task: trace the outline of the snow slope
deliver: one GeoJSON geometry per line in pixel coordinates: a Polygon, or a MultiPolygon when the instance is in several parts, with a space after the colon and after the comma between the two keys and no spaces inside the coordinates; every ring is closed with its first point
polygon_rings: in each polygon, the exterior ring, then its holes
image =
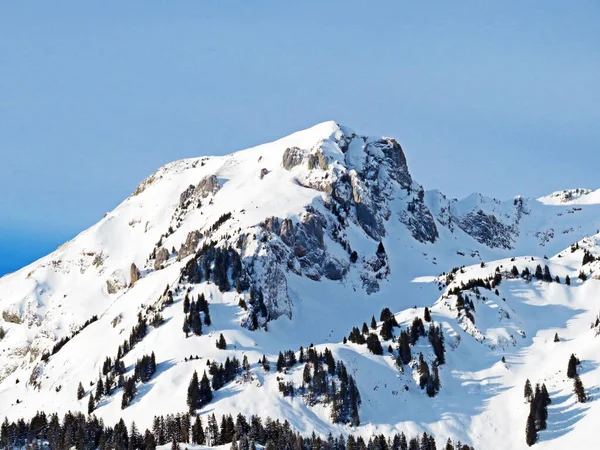
{"type": "MultiPolygon", "coordinates": [[[[187,386],[195,369],[201,374],[209,361],[248,357],[252,365],[251,381],[236,380],[218,391],[201,413],[243,413],[286,419],[302,434],[352,433],[366,435],[404,431],[408,436],[424,431],[435,434],[440,447],[447,437],[473,444],[478,449],[525,448],[524,431],[528,408],[523,399],[524,381],[545,382],[553,401],[549,409],[548,429],[540,433],[539,448],[568,448],[590,436],[600,413],[594,400],[600,373],[596,332],[590,326],[600,309],[596,295],[598,281],[592,276],[585,283],[576,278],[582,269],[583,247],[597,254],[600,205],[594,200],[598,191],[501,201],[476,194],[462,200],[448,199],[441,191],[426,190],[411,177],[402,148],[393,139],[357,136],[352,130],[329,121],[274,142],[221,157],[205,157],[169,163],[141,183],[136,192],[89,229],[44,258],[0,280],[0,324],[7,334],[0,342],[0,415],[13,419],[32,416],[36,411],[87,411],[88,392],[93,390],[105,357],[112,357],[148,306],[162,303],[166,286],[173,291],[174,303],[163,310],[164,324],[151,330],[123,359],[129,375],[137,358],[154,351],[159,366],[151,381],[141,386],[131,405],[121,411],[121,390],[102,400],[94,413],[109,423],[135,420],[139,428],[150,427],[154,415],[185,412],[187,386]],[[446,340],[446,364],[440,366],[441,391],[431,399],[419,388],[414,363],[399,372],[391,354],[375,356],[363,345],[342,342],[349,332],[388,306],[404,327],[427,306],[431,309],[433,320],[442,326],[446,340]],[[355,377],[362,399],[358,428],[332,423],[328,405],[307,406],[301,397],[282,397],[277,376],[301,383],[302,367],[298,364],[285,375],[263,371],[257,361],[265,354],[273,366],[279,352],[312,344],[322,351],[327,346],[355,377]],[[238,306],[239,299],[249,300],[249,290],[221,292],[213,282],[191,283],[181,272],[205,243],[220,248],[236,248],[253,286],[262,289],[270,315],[266,326],[250,332],[248,313],[238,306]],[[474,324],[458,313],[450,289],[467,280],[510,270],[511,266],[534,271],[536,264],[548,265],[553,275],[572,277],[572,285],[504,278],[496,293],[485,290],[474,302],[474,324]],[[201,336],[184,337],[182,300],[188,288],[191,296],[204,293],[209,301],[212,323],[201,336]],[[564,376],[570,353],[582,359],[581,378],[593,400],[575,404],[571,381],[564,376]],[[99,319],[83,329],[45,363],[41,358],[59,339],[70,336],[95,314],[99,319]],[[226,350],[217,349],[214,343],[221,332],[229,344],[226,350]],[[87,388],[84,400],[75,399],[79,381],[87,388]],[[451,283],[442,274],[462,266],[451,283]],[[385,248],[385,257],[375,254],[380,240],[385,248]],[[581,248],[571,252],[570,245],[578,241],[581,248]],[[555,332],[562,341],[553,343],[555,332]]],[[[430,363],[435,358],[425,337],[411,348],[414,360],[420,351],[430,363]]],[[[595,274],[597,262],[584,268],[595,274]]]]}

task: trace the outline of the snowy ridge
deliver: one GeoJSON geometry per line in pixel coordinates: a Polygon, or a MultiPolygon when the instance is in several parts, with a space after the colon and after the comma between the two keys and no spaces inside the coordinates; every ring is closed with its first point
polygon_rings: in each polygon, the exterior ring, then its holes
{"type": "Polygon", "coordinates": [[[593,191],[589,189],[577,188],[578,189],[573,189],[558,191],[546,196],[538,198],[538,201],[544,204],[549,205],[572,204],[570,205],[592,204],[596,204],[600,203],[600,190],[593,191]]]}
{"type": "Polygon", "coordinates": [[[587,438],[600,417],[595,401],[599,371],[596,332],[590,328],[600,310],[596,296],[599,261],[583,263],[584,252],[599,256],[600,206],[594,190],[563,191],[537,200],[523,197],[502,201],[475,194],[463,200],[450,199],[437,190],[426,190],[411,177],[402,148],[394,139],[362,136],[334,122],[326,122],[276,141],[221,157],[203,157],[169,163],[142,182],[136,192],[96,224],[42,259],[0,280],[0,325],[6,334],[0,341],[0,415],[13,419],[33,416],[38,409],[50,412],[85,411],[106,357],[114,358],[142,314],[150,322],[160,308],[163,324],[148,327],[148,332],[122,359],[129,377],[139,357],[155,352],[158,366],[150,381],[139,385],[137,394],[125,409],[121,409],[121,387],[99,400],[93,413],[107,423],[135,421],[139,428],[152,427],[153,416],[185,412],[187,387],[194,371],[202,375],[209,361],[249,358],[251,376],[237,378],[214,392],[214,400],[197,411],[201,414],[257,414],[287,420],[300,433],[373,435],[403,432],[412,437],[425,431],[435,435],[439,449],[449,436],[480,449],[525,448],[524,432],[529,406],[523,402],[523,382],[545,382],[551,397],[547,430],[539,432],[539,448],[566,448],[587,438]],[[300,362],[281,374],[274,369],[279,352],[312,345],[321,353],[326,347],[356,381],[361,398],[359,426],[333,422],[329,403],[309,404],[303,396],[283,397],[279,381],[302,385],[303,366],[300,362]],[[399,333],[424,315],[425,306],[445,336],[446,362],[439,365],[440,390],[431,398],[419,385],[419,352],[432,369],[437,358],[426,335],[411,344],[412,360],[400,369],[397,363],[399,333]],[[342,341],[375,315],[378,336],[385,324],[378,320],[382,308],[390,307],[399,326],[393,328],[393,339],[381,339],[383,355],[374,355],[365,345],[342,341]],[[211,322],[199,335],[184,336],[185,295],[195,299],[202,293],[209,303],[211,322]],[[499,272],[503,281],[492,288],[462,291],[473,302],[472,321],[457,305],[456,289],[473,279],[492,280],[499,272]],[[580,375],[593,401],[575,403],[571,382],[564,374],[571,352],[581,359],[580,375]],[[539,263],[562,283],[523,278],[510,272],[534,271],[539,263]],[[264,310],[250,302],[258,291],[264,298],[264,310]],[[221,333],[228,342],[225,351],[214,346],[221,333]],[[225,278],[218,277],[222,257],[228,261],[225,278]],[[48,356],[58,341],[72,337],[60,350],[48,356]],[[269,373],[257,362],[265,355],[270,361],[269,373]],[[81,381],[86,396],[78,401],[75,390],[81,381]],[[98,319],[81,329],[95,315],[98,319]]]}

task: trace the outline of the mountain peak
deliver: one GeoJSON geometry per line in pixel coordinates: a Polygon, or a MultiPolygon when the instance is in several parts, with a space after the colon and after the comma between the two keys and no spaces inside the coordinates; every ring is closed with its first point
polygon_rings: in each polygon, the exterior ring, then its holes
{"type": "Polygon", "coordinates": [[[573,189],[567,189],[554,192],[546,196],[541,197],[537,199],[540,202],[547,205],[557,205],[580,204],[596,204],[600,203],[600,190],[592,191],[594,190],[583,188],[577,188],[573,189]]]}
{"type": "MultiPolygon", "coordinates": [[[[194,372],[211,375],[214,398],[192,410],[201,414],[263,414],[287,421],[302,434],[348,433],[348,412],[334,415],[324,392],[315,395],[313,380],[321,378],[325,386],[341,385],[339,370],[351,376],[364,405],[353,404],[353,431],[365,437],[394,428],[409,433],[435,430],[438,444],[449,436],[464,442],[501,442],[505,448],[519,448],[520,438],[498,439],[524,424],[523,413],[516,424],[504,405],[522,409],[521,383],[528,377],[537,380],[558,374],[568,355],[581,348],[597,349],[578,334],[597,314],[596,306],[556,278],[578,280],[583,255],[588,275],[597,267],[595,241],[580,244],[589,254],[569,245],[595,233],[600,225],[600,205],[572,207],[568,202],[589,200],[599,193],[580,189],[551,194],[552,206],[518,197],[504,202],[475,193],[463,200],[449,199],[438,190],[427,191],[410,176],[403,150],[394,138],[362,136],[333,121],[327,121],[259,146],[222,156],[185,159],[165,165],[145,180],[132,195],[93,226],[50,255],[0,281],[0,404],[11,421],[40,409],[49,412],[87,411],[85,396],[94,393],[93,414],[112,425],[119,420],[151,428],[155,415],[170,415],[189,410],[185,389],[194,372]],[[538,281],[519,276],[541,264],[555,275],[541,290],[538,281]],[[590,308],[583,325],[570,326],[571,297],[576,296],[579,308],[590,308]],[[329,356],[324,360],[329,376],[315,366],[303,371],[300,365],[315,363],[318,354],[329,355],[345,365],[334,370],[329,356]],[[442,382],[424,389],[421,370],[428,364],[442,382]],[[542,361],[528,356],[530,350],[564,353],[554,367],[551,356],[542,361]],[[224,380],[219,365],[248,358],[243,373],[234,367],[224,380]],[[412,328],[408,354],[400,356],[397,348],[406,327],[412,328]],[[536,338],[538,332],[549,336],[564,325],[565,343],[536,338]],[[428,339],[414,322],[427,314],[432,321],[428,339]],[[376,353],[360,341],[380,339],[384,344],[376,353]],[[154,370],[141,375],[143,362],[152,353],[154,370]],[[433,344],[442,327],[448,351],[433,344]],[[362,333],[357,327],[372,316],[374,323],[362,333]],[[457,398],[467,399],[465,407],[453,408],[457,398]],[[506,417],[492,428],[488,417],[506,417]],[[98,390],[100,372],[107,390],[98,390]],[[433,409],[430,396],[439,396],[433,409]],[[293,353],[303,345],[307,353],[293,353]]],[[[556,376],[551,391],[567,390],[556,376]]]]}

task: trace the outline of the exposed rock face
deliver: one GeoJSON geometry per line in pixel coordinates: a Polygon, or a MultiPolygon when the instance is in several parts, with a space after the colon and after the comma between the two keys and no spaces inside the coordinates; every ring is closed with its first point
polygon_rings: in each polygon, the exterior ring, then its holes
{"type": "Polygon", "coordinates": [[[331,259],[324,264],[323,269],[323,273],[325,277],[331,280],[338,280],[342,279],[346,272],[345,267],[341,262],[334,259],[331,259]]]}
{"type": "Polygon", "coordinates": [[[286,170],[290,170],[294,167],[299,165],[303,162],[306,152],[297,147],[290,147],[292,148],[287,148],[284,152],[282,161],[282,165],[286,170]]]}
{"type": "Polygon", "coordinates": [[[260,172],[259,178],[262,180],[264,177],[265,176],[269,173],[269,170],[265,168],[262,168],[260,172]]]}
{"type": "Polygon", "coordinates": [[[200,197],[205,198],[209,196],[209,195],[213,195],[217,193],[221,187],[220,183],[215,175],[211,175],[204,178],[200,181],[196,187],[196,192],[200,197]]]}
{"type": "Polygon", "coordinates": [[[29,384],[35,387],[39,387],[41,383],[43,372],[43,370],[45,365],[43,362],[39,362],[32,370],[29,380],[29,384]]]}
{"type": "Polygon", "coordinates": [[[348,270],[349,262],[342,262],[330,256],[326,250],[324,242],[325,228],[325,219],[316,213],[308,211],[297,224],[290,218],[281,219],[274,217],[267,218],[261,225],[267,231],[280,239],[269,241],[269,247],[277,262],[295,272],[316,280],[320,279],[324,275],[327,279],[338,280],[342,278],[348,270]]]}
{"type": "Polygon", "coordinates": [[[123,273],[121,270],[116,270],[111,274],[110,278],[106,280],[107,290],[109,294],[114,294],[127,287],[127,282],[123,273]]]}
{"type": "Polygon", "coordinates": [[[379,197],[379,193],[376,187],[370,190],[366,189],[359,177],[355,173],[351,173],[351,181],[352,191],[357,220],[368,234],[374,239],[378,240],[385,236],[385,228],[383,222],[383,218],[380,214],[380,209],[377,201],[373,199],[373,194],[379,197]]]}
{"type": "Polygon", "coordinates": [[[438,236],[438,232],[433,215],[423,202],[423,191],[420,189],[418,196],[409,203],[407,209],[403,211],[400,217],[401,222],[403,222],[409,230],[414,238],[420,242],[427,242],[434,243],[438,236]]]}
{"type": "Polygon", "coordinates": [[[154,265],[154,269],[156,270],[160,270],[163,266],[164,263],[168,260],[170,255],[169,251],[166,248],[162,247],[157,251],[154,265]]]}
{"type": "Polygon", "coordinates": [[[191,198],[194,193],[195,189],[195,186],[191,185],[189,185],[187,189],[183,191],[180,195],[180,206],[183,207],[186,205],[187,201],[191,198]]]}
{"type": "Polygon", "coordinates": [[[313,154],[309,154],[307,158],[308,162],[308,170],[312,170],[318,167],[322,170],[327,170],[329,166],[327,158],[321,150],[320,150],[313,154]]]}
{"type": "Polygon", "coordinates": [[[10,309],[4,310],[2,313],[2,317],[4,321],[11,323],[17,324],[21,324],[22,323],[22,319],[19,313],[16,309],[10,309]]]}
{"type": "Polygon", "coordinates": [[[264,301],[268,311],[268,318],[275,319],[284,315],[291,319],[292,317],[292,304],[288,294],[287,279],[283,270],[274,260],[263,260],[257,261],[252,265],[252,278],[256,280],[260,280],[260,284],[257,284],[262,291],[264,297],[264,301]]]}
{"type": "Polygon", "coordinates": [[[182,260],[188,256],[194,254],[196,251],[201,238],[202,238],[202,234],[197,230],[195,230],[188,233],[185,243],[183,243],[178,253],[178,260],[182,260]]]}
{"type": "Polygon", "coordinates": [[[513,234],[517,232],[510,226],[506,225],[498,220],[494,215],[487,214],[481,210],[470,213],[461,218],[457,218],[456,220],[460,228],[479,242],[491,248],[503,248],[508,249],[512,248],[513,242],[513,234]]]}
{"type": "Polygon", "coordinates": [[[134,262],[133,264],[132,262],[130,269],[130,286],[133,287],[136,282],[141,278],[141,274],[134,262]]]}
{"type": "Polygon", "coordinates": [[[383,151],[385,164],[389,171],[391,178],[398,182],[403,188],[408,188],[412,185],[413,181],[408,169],[405,155],[401,147],[395,139],[386,139],[378,142],[378,148],[383,151]]]}

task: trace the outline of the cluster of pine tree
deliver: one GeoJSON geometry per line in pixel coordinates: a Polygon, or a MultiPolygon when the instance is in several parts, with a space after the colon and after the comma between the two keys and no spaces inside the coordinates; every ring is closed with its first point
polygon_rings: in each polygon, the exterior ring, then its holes
{"type": "Polygon", "coordinates": [[[202,335],[202,323],[208,327],[212,324],[209,309],[209,305],[203,293],[198,295],[197,302],[193,298],[190,302],[189,292],[185,295],[183,303],[184,317],[183,331],[187,337],[190,332],[198,336],[202,335]]]}
{"type": "MultiPolygon", "coordinates": [[[[113,426],[107,426],[93,415],[86,416],[80,413],[66,413],[61,421],[56,414],[48,415],[39,411],[29,422],[22,419],[10,423],[6,417],[0,427],[0,446],[7,448],[19,448],[44,442],[53,450],[84,449],[113,450],[155,450],[159,446],[171,443],[173,448],[180,448],[178,443],[214,446],[231,444],[232,450],[255,450],[258,444],[270,450],[281,449],[315,450],[436,450],[435,440],[428,434],[408,439],[403,432],[392,436],[376,435],[367,440],[352,435],[335,438],[330,434],[324,439],[313,434],[309,438],[293,431],[289,422],[262,418],[255,415],[248,418],[239,413],[235,419],[230,415],[224,415],[219,423],[213,413],[207,417],[205,427],[201,418],[188,413],[154,417],[152,430],[138,431],[134,421],[128,429],[122,419],[113,426]]],[[[444,450],[475,450],[469,446],[447,440],[444,450]]]]}
{"type": "MultiPolygon", "coordinates": [[[[445,363],[445,349],[442,328],[431,323],[427,334],[423,320],[419,317],[415,317],[412,322],[406,329],[401,331],[398,341],[396,364],[401,369],[412,360],[411,345],[415,345],[419,338],[427,335],[436,357],[431,369],[420,353],[418,369],[421,388],[425,388],[428,395],[432,397],[440,390],[440,384],[438,366],[445,363]]],[[[344,338],[344,343],[348,341],[358,344],[366,344],[370,351],[377,355],[383,355],[383,349],[376,333],[370,333],[365,322],[361,332],[357,327],[353,328],[348,338],[344,338]]],[[[380,335],[385,339],[394,339],[392,328],[399,326],[389,308],[384,308],[381,313],[380,319],[383,323],[380,335]]],[[[464,299],[458,291],[457,309],[466,310],[472,303],[468,297],[464,299]]],[[[424,316],[425,322],[431,322],[431,312],[425,307],[424,316]]],[[[373,316],[371,323],[371,328],[376,330],[377,324],[373,316]]],[[[388,351],[393,352],[391,345],[388,351]]]]}
{"type": "Polygon", "coordinates": [[[430,370],[429,366],[425,360],[422,353],[420,353],[418,361],[417,370],[419,377],[419,385],[421,389],[425,389],[428,396],[433,397],[439,392],[440,386],[438,363],[437,359],[432,365],[432,370],[430,370]]]}
{"type": "MultiPolygon", "coordinates": [[[[89,319],[70,336],[66,336],[62,338],[57,342],[54,345],[51,352],[44,352],[41,357],[42,361],[47,362],[51,355],[55,354],[63,348],[72,338],[76,336],[88,326],[98,320],[98,316],[94,315],[89,319]]],[[[2,336],[0,336],[1,340],[4,336],[4,331],[2,328],[2,336]]]]}
{"type": "Polygon", "coordinates": [[[593,255],[586,249],[584,249],[584,253],[582,263],[582,265],[586,265],[587,264],[595,261],[599,259],[593,255]]]}
{"type": "Polygon", "coordinates": [[[526,442],[528,446],[532,446],[537,440],[538,431],[546,429],[548,416],[547,407],[551,402],[551,400],[547,390],[545,384],[540,385],[536,383],[535,391],[533,391],[529,380],[526,380],[524,391],[525,398],[530,404],[530,410],[526,425],[526,442]]]}
{"type": "MultiPolygon", "coordinates": [[[[294,351],[288,350],[284,352],[279,352],[278,359],[276,364],[276,368],[278,372],[282,372],[285,368],[286,369],[293,367],[297,362],[297,360],[294,351]]],[[[303,351],[301,348],[301,354],[303,351]]]]}
{"type": "Polygon", "coordinates": [[[591,323],[591,327],[589,328],[597,328],[600,324],[600,314],[598,315],[597,315],[594,321],[594,322],[591,323]]]}
{"type": "Polygon", "coordinates": [[[156,370],[157,365],[156,364],[154,352],[150,355],[145,355],[140,359],[138,359],[135,365],[133,376],[124,379],[122,374],[119,378],[118,386],[123,388],[121,408],[124,409],[129,405],[137,393],[137,388],[136,383],[138,382],[145,383],[150,381],[156,370]]]}
{"type": "MultiPolygon", "coordinates": [[[[531,281],[534,277],[540,281],[561,283],[560,277],[557,275],[553,277],[547,265],[543,268],[538,264],[533,275],[528,267],[523,270],[520,275],[523,279],[527,281],[531,281]]],[[[519,276],[518,270],[515,265],[511,270],[511,274],[514,276],[519,276]]],[[[571,282],[570,277],[567,275],[565,278],[565,284],[570,286],[571,282]]]]}
{"type": "Polygon", "coordinates": [[[218,390],[226,384],[234,380],[236,376],[240,374],[240,363],[238,359],[234,357],[232,358],[227,357],[225,363],[218,363],[213,361],[209,366],[209,373],[212,377],[212,386],[213,390],[218,390]]]}
{"type": "Polygon", "coordinates": [[[458,295],[462,291],[472,290],[477,293],[479,293],[479,288],[483,288],[489,290],[493,289],[489,280],[484,280],[480,278],[475,279],[469,279],[466,283],[462,281],[460,286],[456,286],[448,291],[450,295],[458,295]]]}
{"type": "MultiPolygon", "coordinates": [[[[191,412],[201,408],[212,400],[212,392],[218,390],[228,383],[234,380],[241,372],[239,360],[235,357],[231,358],[227,357],[225,363],[209,362],[209,370],[212,380],[210,381],[205,371],[202,378],[199,382],[197,372],[195,371],[188,387],[187,404],[191,412]]],[[[249,368],[247,357],[244,357],[243,369],[247,372],[249,368]]]]}
{"type": "MultiPolygon", "coordinates": [[[[344,337],[344,344],[348,341],[361,345],[366,344],[369,350],[376,355],[383,355],[383,349],[380,340],[376,334],[371,332],[365,321],[362,326],[362,331],[357,327],[353,327],[348,337],[349,338],[344,337]]],[[[399,325],[390,309],[386,307],[382,309],[380,316],[380,320],[382,323],[380,335],[383,340],[389,340],[394,338],[393,329],[400,326],[399,325]]],[[[371,330],[375,331],[377,328],[377,322],[374,315],[371,320],[371,330]]]]}
{"type": "Polygon", "coordinates": [[[223,223],[224,223],[232,217],[231,211],[226,213],[222,214],[217,220],[209,229],[212,232],[217,231],[223,223]]]}
{"type": "Polygon", "coordinates": [[[121,405],[121,409],[125,409],[131,402],[137,393],[137,388],[136,383],[134,377],[129,377],[125,379],[119,385],[123,388],[121,405]]]}
{"type": "Polygon", "coordinates": [[[392,313],[390,309],[386,307],[381,311],[380,316],[380,320],[382,323],[380,334],[383,340],[389,340],[393,338],[393,329],[399,325],[395,317],[392,313]]]}
{"type": "Polygon", "coordinates": [[[123,344],[118,348],[117,355],[117,360],[122,358],[124,356],[139,342],[141,342],[146,335],[148,330],[147,320],[145,319],[140,312],[138,315],[138,320],[137,324],[133,327],[128,340],[125,340],[123,344]]]}
{"type": "Polygon", "coordinates": [[[536,267],[534,276],[538,281],[552,282],[553,280],[552,274],[551,274],[548,266],[546,264],[543,269],[543,271],[541,265],[538,264],[536,267]]]}
{"type": "Polygon", "coordinates": [[[577,372],[577,368],[581,361],[573,354],[571,354],[568,364],[567,373],[567,377],[573,379],[574,385],[574,392],[576,396],[578,402],[583,403],[586,401],[585,389],[581,380],[577,372]]]}
{"type": "MultiPolygon", "coordinates": [[[[430,343],[436,356],[436,360],[433,362],[431,371],[421,352],[420,352],[417,368],[419,376],[419,384],[422,389],[426,389],[428,396],[432,397],[439,392],[440,386],[439,371],[438,367],[445,363],[445,353],[444,338],[442,329],[431,322],[429,328],[427,335],[430,343]]],[[[401,332],[398,345],[398,354],[396,358],[396,363],[401,369],[404,364],[408,364],[412,358],[410,346],[415,344],[419,338],[426,335],[423,322],[420,318],[415,317],[410,327],[401,332]]],[[[426,314],[429,318],[431,320],[430,315],[426,314]]]]}
{"type": "Polygon", "coordinates": [[[186,402],[189,409],[192,413],[196,410],[211,402],[213,396],[211,386],[206,372],[204,372],[202,379],[199,381],[197,372],[195,370],[188,387],[187,396],[187,400],[186,402]]]}
{"type": "Polygon", "coordinates": [[[442,328],[432,323],[429,328],[428,335],[428,339],[431,344],[437,359],[437,364],[441,365],[445,363],[445,353],[444,338],[442,328]]]}
{"type": "Polygon", "coordinates": [[[91,413],[102,397],[111,395],[116,382],[116,388],[123,388],[121,407],[123,409],[127,407],[135,396],[137,392],[136,382],[144,383],[149,381],[155,372],[157,367],[154,352],[149,355],[145,355],[140,359],[138,359],[134,367],[134,373],[131,377],[125,378],[126,368],[122,358],[130,351],[132,347],[143,339],[146,335],[148,331],[148,327],[146,319],[139,312],[137,324],[133,328],[128,339],[118,348],[117,355],[113,361],[110,357],[106,357],[102,367],[102,372],[96,384],[95,396],[91,392],[88,407],[88,412],[91,413]],[[102,376],[105,376],[104,381],[102,376]]]}
{"type": "Polygon", "coordinates": [[[457,295],[456,306],[459,316],[462,314],[470,320],[474,325],[475,320],[472,312],[476,310],[473,302],[467,294],[464,298],[460,291],[457,295]]]}
{"type": "MultiPolygon", "coordinates": [[[[308,405],[313,406],[318,403],[331,404],[332,408],[331,416],[334,423],[347,423],[359,426],[360,422],[358,411],[361,403],[360,394],[353,377],[349,375],[345,366],[341,360],[336,362],[331,351],[327,348],[322,352],[317,352],[311,345],[305,354],[303,347],[300,349],[299,362],[304,364],[302,386],[295,388],[293,383],[280,380],[279,387],[284,396],[302,395],[308,405]]],[[[290,350],[280,354],[278,361],[278,370],[292,367],[296,362],[295,355],[290,350]]]]}
{"type": "Polygon", "coordinates": [[[181,279],[187,279],[189,283],[197,284],[203,281],[213,281],[222,292],[231,291],[232,285],[239,293],[248,290],[250,286],[248,277],[243,267],[240,255],[236,250],[230,247],[224,249],[216,246],[215,242],[207,242],[197,252],[194,258],[190,259],[181,272],[181,279]]]}
{"type": "Polygon", "coordinates": [[[114,361],[108,356],[103,363],[102,374],[96,383],[95,395],[90,394],[90,398],[88,408],[89,413],[94,409],[95,405],[100,401],[102,397],[111,395],[114,387],[117,382],[119,383],[119,388],[123,383],[123,376],[126,371],[125,365],[121,359],[115,359],[114,361]],[[102,375],[106,377],[103,380],[102,375]]]}
{"type": "Polygon", "coordinates": [[[265,323],[269,321],[269,317],[268,310],[264,302],[264,297],[261,289],[251,289],[249,296],[249,309],[250,313],[249,318],[250,318],[248,326],[249,330],[254,330],[258,329],[260,322],[261,317],[265,323]]]}
{"type": "Polygon", "coordinates": [[[152,352],[151,355],[143,355],[142,358],[137,360],[134,367],[134,380],[144,383],[148,382],[152,377],[156,371],[157,366],[154,352],[152,352]]]}
{"type": "Polygon", "coordinates": [[[408,364],[412,359],[410,345],[415,345],[419,338],[425,336],[425,330],[423,321],[420,317],[415,317],[410,325],[406,329],[401,331],[398,341],[398,354],[396,357],[396,364],[400,369],[404,364],[408,364]]]}

